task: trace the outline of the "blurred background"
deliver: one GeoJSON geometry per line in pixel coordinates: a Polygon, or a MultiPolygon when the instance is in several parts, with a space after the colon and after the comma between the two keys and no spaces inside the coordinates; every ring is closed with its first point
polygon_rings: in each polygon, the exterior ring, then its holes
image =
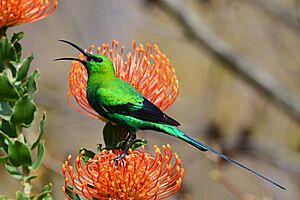
{"type": "MultiPolygon", "coordinates": [[[[52,62],[56,57],[75,56],[78,52],[66,45],[59,43],[58,39],[66,39],[74,42],[83,47],[87,47],[91,44],[99,46],[116,38],[123,45],[129,48],[133,39],[142,44],[147,42],[158,44],[161,50],[167,55],[175,69],[179,80],[180,93],[176,101],[166,112],[181,123],[181,129],[191,135],[266,175],[286,187],[288,191],[283,191],[248,172],[234,165],[221,161],[209,153],[203,153],[183,142],[169,136],[150,131],[139,132],[137,136],[148,139],[148,148],[150,152],[154,144],[159,146],[169,143],[182,160],[185,171],[185,178],[181,190],[173,199],[183,200],[244,199],[261,199],[265,200],[282,199],[295,200],[300,199],[300,42],[300,0],[189,0],[185,1],[157,0],[117,0],[113,1],[95,0],[84,1],[76,0],[61,0],[55,12],[47,18],[37,22],[11,28],[8,33],[25,31],[25,39],[21,41],[25,48],[24,56],[34,53],[35,58],[32,69],[37,68],[42,72],[39,81],[39,90],[36,101],[39,106],[39,115],[45,110],[48,116],[45,135],[47,154],[42,168],[37,172],[41,177],[33,182],[35,190],[40,190],[39,186],[52,181],[54,188],[53,195],[54,199],[65,199],[61,188],[64,182],[61,172],[61,164],[70,152],[74,157],[82,146],[95,151],[97,143],[102,143],[102,130],[104,123],[80,114],[72,109],[66,102],[70,64],[66,62],[52,62]],[[221,172],[219,179],[215,179],[216,170],[221,172]]],[[[0,167],[0,193],[13,196],[19,185],[0,167]]],[[[28,137],[34,138],[36,130],[27,130],[28,137]]]]}

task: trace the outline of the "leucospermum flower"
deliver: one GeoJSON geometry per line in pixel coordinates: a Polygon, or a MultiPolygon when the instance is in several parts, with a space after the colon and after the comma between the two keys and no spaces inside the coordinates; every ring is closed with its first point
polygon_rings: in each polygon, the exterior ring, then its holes
{"type": "MultiPolygon", "coordinates": [[[[109,44],[103,44],[102,46],[97,48],[92,44],[87,51],[90,53],[97,52],[98,54],[102,54],[109,57],[113,62],[117,76],[131,84],[133,86],[153,103],[162,110],[164,110],[174,102],[178,94],[178,82],[175,71],[166,55],[162,53],[157,45],[152,46],[149,42],[145,47],[141,44],[138,45],[134,40],[132,44],[132,50],[125,54],[125,46],[119,47],[118,41],[113,40],[111,45],[109,44]]],[[[87,76],[87,72],[85,68],[81,63],[74,61],[69,75],[69,83],[68,102],[75,110],[92,117],[101,118],[89,105],[86,96],[87,76]],[[71,94],[79,106],[77,107],[71,103],[71,94]]],[[[85,58],[81,53],[78,58],[85,59],[85,58]]]]}
{"type": "Polygon", "coordinates": [[[25,23],[36,21],[41,19],[51,14],[55,9],[59,1],[55,0],[1,0],[0,7],[0,28],[4,27],[8,27],[25,23]]]}
{"type": "Polygon", "coordinates": [[[144,147],[142,151],[136,150],[130,150],[129,154],[125,156],[122,160],[117,162],[113,160],[122,153],[120,150],[105,150],[100,153],[95,155],[94,158],[86,162],[82,158],[84,152],[81,152],[77,158],[74,167],[70,164],[71,160],[71,156],[69,156],[67,162],[66,160],[62,167],[62,171],[65,181],[64,191],[67,198],[71,199],[67,193],[74,193],[87,199],[112,200],[127,199],[136,200],[165,199],[176,193],[180,188],[184,175],[184,171],[181,166],[181,162],[176,153],[173,156],[171,148],[169,145],[163,147],[163,154],[157,146],[154,147],[156,153],[155,158],[145,152],[144,147]]]}

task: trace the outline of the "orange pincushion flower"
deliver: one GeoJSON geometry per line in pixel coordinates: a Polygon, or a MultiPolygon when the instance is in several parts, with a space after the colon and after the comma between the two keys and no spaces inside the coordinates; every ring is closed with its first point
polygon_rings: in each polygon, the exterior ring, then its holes
{"type": "Polygon", "coordinates": [[[36,21],[41,19],[51,14],[55,9],[59,1],[55,0],[1,0],[0,7],[0,28],[4,27],[8,27],[25,23],[36,21]]]}
{"type": "MultiPolygon", "coordinates": [[[[174,102],[178,94],[178,82],[175,71],[166,55],[162,53],[157,45],[152,46],[148,42],[145,48],[142,44],[137,45],[134,40],[132,46],[132,51],[125,55],[124,51],[125,49],[123,45],[119,50],[118,41],[113,40],[111,45],[107,44],[104,44],[96,49],[97,53],[107,56],[111,59],[114,65],[117,77],[118,77],[128,82],[152,102],[162,110],[164,110],[174,102]]],[[[69,85],[68,102],[75,110],[92,117],[101,118],[89,105],[86,96],[87,76],[87,72],[84,66],[81,63],[74,61],[69,76],[69,85]],[[78,108],[72,104],[70,99],[71,95],[75,98],[75,100],[80,107],[78,108]]],[[[94,45],[92,45],[88,50],[89,53],[93,53],[94,45]]],[[[78,58],[85,59],[81,53],[78,58]]]]}
{"type": "Polygon", "coordinates": [[[125,156],[121,161],[115,162],[113,159],[123,153],[119,150],[105,150],[95,156],[86,163],[82,160],[83,152],[76,158],[75,171],[70,164],[71,156],[69,156],[67,162],[66,160],[62,167],[62,172],[65,178],[65,185],[64,190],[67,198],[72,199],[67,195],[66,189],[73,193],[91,200],[95,198],[101,200],[112,199],[110,200],[127,199],[135,200],[156,199],[165,199],[175,194],[180,188],[184,175],[184,171],[181,166],[181,162],[176,153],[173,155],[170,145],[163,146],[163,154],[157,146],[154,147],[156,154],[155,158],[149,154],[144,152],[144,147],[142,151],[136,150],[130,150],[128,155],[125,156]]]}

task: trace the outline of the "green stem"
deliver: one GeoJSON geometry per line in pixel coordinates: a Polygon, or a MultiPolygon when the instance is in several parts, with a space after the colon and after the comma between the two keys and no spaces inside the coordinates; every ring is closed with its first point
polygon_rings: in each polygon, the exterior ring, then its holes
{"type": "MultiPolygon", "coordinates": [[[[32,183],[28,182],[28,177],[29,177],[31,172],[29,168],[26,166],[22,166],[22,170],[23,178],[21,182],[22,186],[22,191],[25,197],[26,197],[30,198],[32,185],[30,184],[32,183]]],[[[25,143],[25,140],[23,132],[23,126],[21,125],[17,125],[16,128],[17,136],[17,140],[20,142],[25,143]]]]}
{"type": "Polygon", "coordinates": [[[31,194],[31,190],[32,186],[30,182],[29,183],[28,178],[30,174],[30,169],[28,167],[24,166],[22,166],[23,177],[22,184],[22,191],[24,195],[24,196],[29,198],[31,194]]]}
{"type": "Polygon", "coordinates": [[[6,37],[6,33],[7,27],[4,27],[0,28],[0,38],[4,37],[2,36],[6,37]]]}
{"type": "Polygon", "coordinates": [[[17,140],[20,142],[25,143],[25,141],[23,133],[23,129],[22,125],[17,125],[16,128],[17,136],[17,140]]]}

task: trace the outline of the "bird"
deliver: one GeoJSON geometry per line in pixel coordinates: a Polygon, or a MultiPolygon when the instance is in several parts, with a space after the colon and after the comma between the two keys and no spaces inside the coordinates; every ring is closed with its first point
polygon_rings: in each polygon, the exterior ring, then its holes
{"type": "Polygon", "coordinates": [[[227,161],[235,164],[247,170],[270,183],[284,190],[287,189],[283,186],[260,173],[252,169],[228,156],[197,140],[191,136],[185,133],[177,127],[181,124],[166,114],[138,91],[131,85],[125,81],[117,77],[114,68],[112,61],[107,57],[101,54],[92,54],[86,51],[79,46],[67,40],[62,39],[58,41],[68,44],[73,47],[83,54],[85,60],[77,58],[64,57],[55,59],[55,61],[68,60],[81,62],[80,63],[86,68],[88,76],[86,92],[88,103],[97,113],[109,121],[124,127],[128,132],[131,139],[135,137],[136,130],[152,130],[164,133],[182,140],[202,151],[211,151],[227,161]]]}

